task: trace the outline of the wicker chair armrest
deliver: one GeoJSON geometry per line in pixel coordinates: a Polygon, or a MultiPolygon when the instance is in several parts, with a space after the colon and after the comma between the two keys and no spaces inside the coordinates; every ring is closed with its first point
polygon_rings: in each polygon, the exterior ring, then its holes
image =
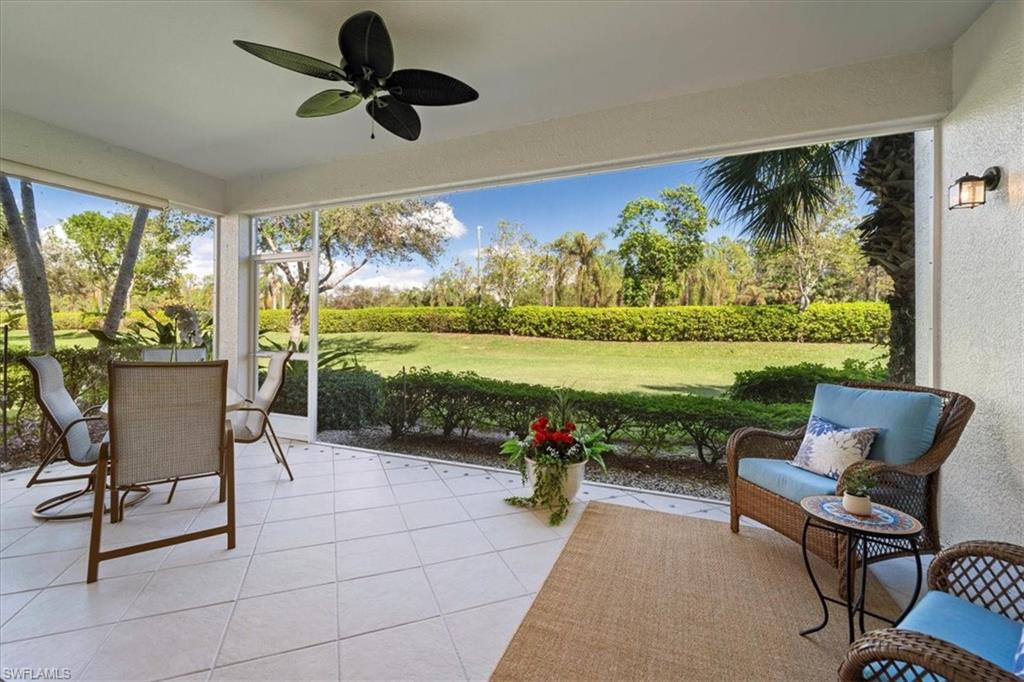
{"type": "Polygon", "coordinates": [[[1024,584],[1024,547],[1008,543],[989,541],[968,541],[948,547],[937,554],[929,567],[928,580],[929,589],[943,591],[981,606],[1012,620],[1024,623],[1024,601],[1019,586],[1024,584]]]}
{"type": "Polygon", "coordinates": [[[976,655],[954,644],[914,631],[889,628],[870,632],[855,641],[848,651],[839,669],[839,680],[846,682],[865,680],[910,680],[935,679],[927,675],[940,676],[948,680],[983,680],[995,682],[1020,682],[1011,673],[976,655]],[[875,663],[872,671],[865,673],[865,667],[875,663]]]}
{"type": "Polygon", "coordinates": [[[796,454],[807,427],[803,426],[793,431],[786,433],[774,432],[754,427],[747,427],[738,429],[731,434],[726,446],[728,471],[732,475],[736,475],[739,460],[746,457],[759,457],[777,459],[792,459],[796,454]]]}

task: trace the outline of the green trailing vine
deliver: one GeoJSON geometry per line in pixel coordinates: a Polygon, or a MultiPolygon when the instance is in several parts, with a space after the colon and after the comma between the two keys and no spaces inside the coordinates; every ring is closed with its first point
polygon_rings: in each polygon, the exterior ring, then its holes
{"type": "MultiPolygon", "coordinates": [[[[553,526],[562,523],[568,514],[570,502],[563,493],[563,486],[568,474],[568,464],[556,456],[541,453],[535,461],[533,493],[530,497],[513,496],[506,498],[506,502],[515,506],[530,508],[545,506],[550,510],[549,524],[553,526]]],[[[524,485],[528,483],[525,458],[524,459],[521,474],[524,485]]]]}

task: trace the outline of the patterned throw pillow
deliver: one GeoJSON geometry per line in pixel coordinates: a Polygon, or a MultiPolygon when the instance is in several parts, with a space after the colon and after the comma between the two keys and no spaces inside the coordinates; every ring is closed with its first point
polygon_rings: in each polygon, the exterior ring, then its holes
{"type": "Polygon", "coordinates": [[[812,415],[808,423],[806,433],[796,456],[790,463],[795,466],[838,480],[843,471],[849,466],[866,458],[873,442],[880,430],[872,427],[846,428],[812,415]]]}

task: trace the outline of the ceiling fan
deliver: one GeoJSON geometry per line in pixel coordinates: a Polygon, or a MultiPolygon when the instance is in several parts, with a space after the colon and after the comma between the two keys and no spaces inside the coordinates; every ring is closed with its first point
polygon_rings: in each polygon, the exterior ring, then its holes
{"type": "Polygon", "coordinates": [[[296,112],[299,117],[318,117],[345,112],[366,99],[366,110],[373,120],[392,133],[407,140],[417,140],[421,131],[421,122],[413,106],[444,106],[466,103],[478,99],[477,91],[461,81],[445,74],[421,69],[394,69],[394,55],[391,40],[382,18],[373,11],[364,11],[354,15],[342,24],[338,38],[342,59],[338,66],[323,60],[279,48],[241,40],[233,40],[234,44],[247,52],[274,64],[299,73],[330,81],[341,81],[349,84],[353,90],[328,89],[314,95],[301,104],[296,112]]]}

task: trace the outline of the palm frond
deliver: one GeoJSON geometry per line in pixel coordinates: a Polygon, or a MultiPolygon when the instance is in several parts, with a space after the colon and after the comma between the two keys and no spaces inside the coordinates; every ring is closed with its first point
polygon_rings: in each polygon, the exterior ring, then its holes
{"type": "Polygon", "coordinates": [[[713,210],[725,219],[740,223],[743,233],[760,244],[775,245],[792,242],[801,234],[801,224],[831,207],[835,190],[843,183],[843,166],[858,155],[863,147],[861,140],[843,142],[761,152],[712,160],[701,169],[706,195],[713,210]]]}

